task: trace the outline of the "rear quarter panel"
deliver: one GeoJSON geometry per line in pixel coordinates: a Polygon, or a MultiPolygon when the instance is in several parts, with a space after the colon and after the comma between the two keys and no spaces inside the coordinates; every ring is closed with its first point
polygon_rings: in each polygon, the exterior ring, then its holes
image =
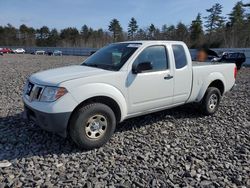
{"type": "Polygon", "coordinates": [[[193,66],[193,85],[190,97],[188,101],[189,102],[200,102],[203,97],[208,87],[212,82],[216,80],[220,80],[223,82],[224,88],[224,93],[230,90],[233,86],[235,82],[234,74],[234,70],[235,64],[204,64],[200,63],[200,65],[197,65],[193,66]]]}

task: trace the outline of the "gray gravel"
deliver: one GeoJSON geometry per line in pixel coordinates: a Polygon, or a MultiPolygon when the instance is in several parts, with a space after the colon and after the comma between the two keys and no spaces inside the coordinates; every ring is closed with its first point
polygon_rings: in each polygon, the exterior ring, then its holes
{"type": "Polygon", "coordinates": [[[110,142],[101,148],[89,151],[81,151],[77,149],[70,139],[64,139],[42,130],[31,122],[28,123],[22,120],[21,113],[23,109],[21,98],[22,88],[27,76],[37,71],[67,65],[78,64],[85,58],[81,57],[54,57],[23,55],[4,55],[0,60],[0,187],[51,187],[55,186],[94,187],[182,187],[186,186],[203,187],[250,187],[250,119],[249,115],[250,103],[250,69],[244,68],[239,72],[236,90],[226,94],[217,113],[211,117],[205,117],[200,114],[196,105],[188,105],[129,120],[119,125],[110,142]]]}

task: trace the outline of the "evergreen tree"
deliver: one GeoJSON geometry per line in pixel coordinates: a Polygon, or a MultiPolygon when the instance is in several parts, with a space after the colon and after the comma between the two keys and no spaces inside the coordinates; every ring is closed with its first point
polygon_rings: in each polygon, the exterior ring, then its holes
{"type": "Polygon", "coordinates": [[[79,30],[78,32],[77,28],[71,27],[67,27],[69,28],[66,28],[62,30],[61,29],[61,33],[60,36],[62,40],[63,38],[63,46],[72,46],[74,47],[79,45],[79,30]]]}
{"type": "Polygon", "coordinates": [[[195,40],[193,41],[199,40],[199,39],[203,34],[203,29],[202,24],[201,15],[199,12],[195,20],[193,20],[191,25],[190,28],[190,36],[191,40],[195,40]]]}
{"type": "Polygon", "coordinates": [[[191,25],[190,28],[190,36],[191,42],[193,47],[197,47],[201,42],[201,40],[203,36],[204,32],[203,34],[203,29],[202,24],[203,24],[201,19],[201,15],[199,12],[195,20],[193,20],[191,25]]]}
{"type": "Polygon", "coordinates": [[[240,25],[244,24],[244,21],[245,11],[243,7],[243,3],[240,1],[241,2],[237,2],[235,6],[234,6],[232,11],[229,15],[229,18],[231,25],[240,25]]]}
{"type": "Polygon", "coordinates": [[[60,38],[59,34],[57,30],[57,28],[56,30],[55,28],[51,30],[50,35],[48,38],[48,46],[56,47],[58,45],[60,38]]]}
{"type": "Polygon", "coordinates": [[[21,24],[23,25],[20,25],[17,37],[18,37],[19,41],[19,45],[26,46],[34,46],[35,44],[35,29],[31,27],[27,27],[25,24],[21,24]]]}
{"type": "Polygon", "coordinates": [[[138,28],[137,22],[134,17],[132,17],[129,23],[128,28],[128,38],[133,40],[136,32],[137,32],[138,28]]]}
{"type": "Polygon", "coordinates": [[[187,43],[189,42],[189,34],[187,26],[185,25],[181,22],[179,22],[176,27],[176,36],[178,40],[183,41],[187,43]]]}
{"type": "Polygon", "coordinates": [[[39,29],[37,29],[38,38],[41,39],[47,39],[49,37],[50,31],[48,27],[46,26],[44,26],[39,29]]]}
{"type": "Polygon", "coordinates": [[[87,40],[89,33],[89,29],[87,25],[83,25],[81,29],[81,34],[84,39],[87,40]]]}
{"type": "Polygon", "coordinates": [[[176,29],[174,25],[170,25],[167,30],[168,40],[178,40],[176,37],[176,29]]]}
{"type": "Polygon", "coordinates": [[[122,38],[122,33],[123,35],[122,30],[122,28],[118,20],[117,19],[113,19],[110,23],[109,27],[109,31],[112,32],[113,36],[113,39],[115,42],[121,40],[122,38]]]}
{"type": "Polygon", "coordinates": [[[147,39],[147,34],[145,30],[141,29],[140,28],[136,34],[135,38],[138,40],[143,40],[147,39]]]}
{"type": "Polygon", "coordinates": [[[225,17],[222,16],[222,10],[223,6],[218,3],[216,3],[216,4],[212,6],[212,8],[206,10],[209,14],[208,16],[204,17],[206,19],[205,24],[206,22],[205,26],[207,29],[207,30],[209,33],[214,32],[214,31],[223,27],[225,22],[225,17]]]}
{"type": "Polygon", "coordinates": [[[155,39],[156,26],[155,28],[154,24],[151,24],[149,27],[148,31],[148,35],[149,39],[155,39]]]}

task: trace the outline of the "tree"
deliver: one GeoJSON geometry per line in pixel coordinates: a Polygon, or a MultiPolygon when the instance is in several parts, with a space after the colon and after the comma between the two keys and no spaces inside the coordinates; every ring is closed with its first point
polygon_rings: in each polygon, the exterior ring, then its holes
{"type": "Polygon", "coordinates": [[[137,32],[138,28],[137,22],[134,17],[132,17],[129,23],[128,28],[128,38],[133,40],[136,32],[137,32]]]}
{"type": "Polygon", "coordinates": [[[189,32],[187,26],[185,25],[181,22],[179,22],[176,27],[176,36],[178,40],[183,41],[187,43],[189,43],[189,32]]]}
{"type": "Polygon", "coordinates": [[[149,39],[155,39],[156,26],[155,28],[154,24],[151,24],[149,27],[148,31],[148,35],[149,39]]]}
{"type": "Polygon", "coordinates": [[[229,18],[231,25],[240,25],[244,24],[244,21],[245,11],[243,7],[243,3],[240,1],[241,2],[237,2],[235,6],[234,6],[232,11],[229,15],[229,18]]]}
{"type": "Polygon", "coordinates": [[[229,37],[227,46],[232,47],[237,46],[241,47],[245,47],[247,44],[248,43],[247,36],[249,36],[249,30],[247,22],[247,19],[245,19],[245,10],[243,7],[243,3],[240,1],[236,3],[231,12],[229,15],[229,21],[227,24],[227,36],[229,37]]]}
{"type": "Polygon", "coordinates": [[[206,22],[205,27],[206,27],[208,32],[210,33],[214,31],[223,27],[225,22],[225,17],[224,17],[220,14],[222,14],[222,10],[223,6],[218,3],[216,3],[216,4],[212,6],[212,8],[205,10],[209,13],[211,13],[208,16],[204,17],[206,19],[205,24],[206,22]]]}
{"type": "Polygon", "coordinates": [[[9,46],[14,45],[18,45],[18,42],[20,41],[17,40],[18,30],[10,24],[8,22],[7,26],[1,27],[0,28],[0,44],[3,45],[9,46]]]}
{"type": "Polygon", "coordinates": [[[122,38],[122,33],[123,35],[122,30],[122,28],[118,20],[117,19],[113,19],[110,23],[109,27],[109,31],[112,32],[114,42],[115,41],[116,43],[116,41],[120,41],[122,38]]]}
{"type": "Polygon", "coordinates": [[[176,29],[174,25],[170,25],[168,28],[167,25],[163,25],[162,30],[163,39],[168,40],[176,40],[176,29]]]}
{"type": "Polygon", "coordinates": [[[51,46],[56,47],[58,44],[60,40],[60,37],[58,32],[57,29],[53,28],[55,29],[52,29],[48,38],[48,46],[51,46]]]}
{"type": "Polygon", "coordinates": [[[250,3],[246,3],[248,4],[244,4],[245,7],[250,7],[250,3]]]}
{"type": "Polygon", "coordinates": [[[19,30],[17,36],[17,37],[19,41],[19,45],[26,46],[34,46],[35,44],[35,29],[31,27],[29,27],[24,24],[22,24],[21,26],[20,24],[19,30]]]}
{"type": "Polygon", "coordinates": [[[147,32],[146,34],[145,30],[141,29],[139,29],[135,36],[136,39],[139,40],[143,40],[147,39],[147,32]]]}
{"type": "Polygon", "coordinates": [[[203,24],[201,19],[201,15],[199,12],[195,20],[193,20],[189,30],[190,30],[190,37],[192,45],[192,47],[198,47],[198,45],[200,45],[202,39],[204,32],[203,34],[203,29],[202,24],[203,24]]]}
{"type": "Polygon", "coordinates": [[[61,29],[61,33],[60,36],[62,40],[63,38],[63,45],[66,46],[78,46],[79,44],[79,32],[76,28],[72,27],[67,27],[69,28],[66,28],[62,30],[61,29]]]}
{"type": "Polygon", "coordinates": [[[47,39],[49,37],[50,31],[48,27],[46,26],[44,26],[39,29],[37,29],[37,34],[39,39],[47,39]]]}
{"type": "Polygon", "coordinates": [[[81,29],[81,33],[80,31],[81,35],[82,39],[83,39],[85,44],[86,44],[89,36],[89,29],[87,25],[83,25],[81,29]]]}

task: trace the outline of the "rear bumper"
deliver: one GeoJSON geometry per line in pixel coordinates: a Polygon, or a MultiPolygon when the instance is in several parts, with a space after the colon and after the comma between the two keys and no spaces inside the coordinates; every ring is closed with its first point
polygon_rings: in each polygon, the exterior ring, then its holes
{"type": "Polygon", "coordinates": [[[67,127],[70,116],[70,112],[56,113],[47,113],[36,110],[26,105],[24,105],[24,111],[23,115],[25,119],[31,120],[35,122],[35,124],[39,126],[43,129],[47,131],[55,133],[63,137],[66,137],[67,135],[67,127]]]}

